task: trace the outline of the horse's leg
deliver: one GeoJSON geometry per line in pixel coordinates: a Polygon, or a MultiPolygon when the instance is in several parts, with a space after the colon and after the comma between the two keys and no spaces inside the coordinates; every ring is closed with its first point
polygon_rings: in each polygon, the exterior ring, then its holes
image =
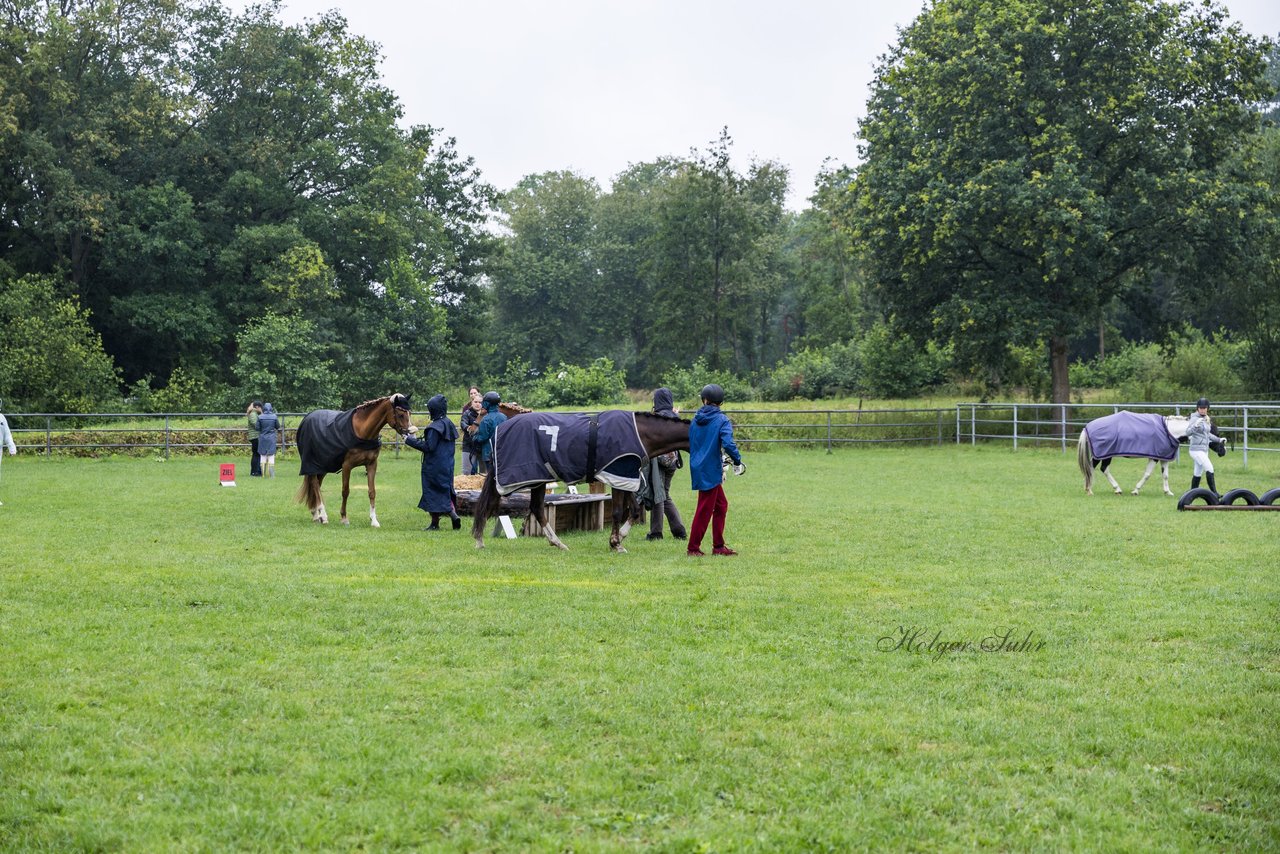
{"type": "Polygon", "coordinates": [[[350,479],[351,465],[344,463],[342,470],[342,493],[341,516],[341,521],[343,525],[350,525],[347,510],[348,500],[350,485],[350,479]]]}
{"type": "Polygon", "coordinates": [[[313,520],[323,524],[328,524],[327,512],[323,500],[321,489],[324,475],[315,475],[314,486],[316,503],[313,509],[313,520]]]}
{"type": "Polygon", "coordinates": [[[634,493],[616,490],[611,490],[612,528],[610,538],[610,547],[617,553],[628,553],[623,544],[631,526],[634,513],[634,493]]]}
{"type": "Polygon", "coordinates": [[[1153,472],[1156,464],[1158,460],[1153,459],[1149,459],[1144,474],[1132,491],[1132,495],[1138,495],[1141,489],[1145,484],[1153,472]]]}
{"type": "Polygon", "coordinates": [[[366,471],[368,487],[369,501],[369,513],[372,527],[379,529],[380,525],[376,516],[375,505],[376,490],[375,487],[375,478],[377,466],[377,460],[376,458],[366,464],[366,471]]]}
{"type": "Polygon", "coordinates": [[[1109,466],[1112,459],[1108,458],[1101,463],[1100,469],[1106,477],[1113,489],[1115,494],[1119,495],[1123,494],[1123,490],[1109,471],[1109,466]]]}
{"type": "Polygon", "coordinates": [[[545,484],[541,484],[532,488],[530,492],[530,516],[540,524],[545,537],[550,545],[566,551],[568,547],[559,539],[552,526],[548,524],[545,511],[545,504],[544,500],[546,488],[545,484]]]}
{"type": "Polygon", "coordinates": [[[1165,495],[1173,498],[1174,494],[1169,488],[1168,473],[1168,461],[1161,461],[1160,464],[1161,469],[1163,490],[1165,495]]]}

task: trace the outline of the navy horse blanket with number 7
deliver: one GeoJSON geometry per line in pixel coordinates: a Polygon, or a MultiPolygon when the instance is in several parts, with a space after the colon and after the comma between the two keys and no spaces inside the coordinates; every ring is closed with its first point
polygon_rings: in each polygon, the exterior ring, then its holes
{"type": "Polygon", "coordinates": [[[1134,457],[1170,461],[1178,455],[1179,443],[1169,432],[1164,418],[1157,414],[1145,414],[1122,411],[1090,422],[1085,427],[1092,459],[1099,460],[1115,457],[1134,457]]]}
{"type": "Polygon", "coordinates": [[[301,461],[300,476],[341,472],[347,450],[354,449],[376,450],[381,446],[378,439],[365,440],[357,438],[352,423],[355,409],[344,411],[322,409],[309,412],[299,424],[295,439],[301,461]]]}
{"type": "Polygon", "coordinates": [[[592,447],[592,417],[584,415],[570,415],[532,412],[512,417],[497,427],[493,455],[497,490],[504,495],[520,489],[555,481],[573,484],[593,478],[617,489],[635,492],[640,486],[640,464],[646,453],[635,422],[635,412],[608,409],[595,418],[594,454],[592,447]]]}

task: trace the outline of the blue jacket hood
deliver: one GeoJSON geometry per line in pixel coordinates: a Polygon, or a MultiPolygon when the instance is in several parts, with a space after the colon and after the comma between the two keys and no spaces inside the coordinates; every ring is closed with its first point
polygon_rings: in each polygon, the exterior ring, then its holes
{"type": "Polygon", "coordinates": [[[707,425],[716,415],[721,414],[720,406],[709,404],[701,407],[697,412],[694,418],[694,423],[701,426],[707,425]]]}

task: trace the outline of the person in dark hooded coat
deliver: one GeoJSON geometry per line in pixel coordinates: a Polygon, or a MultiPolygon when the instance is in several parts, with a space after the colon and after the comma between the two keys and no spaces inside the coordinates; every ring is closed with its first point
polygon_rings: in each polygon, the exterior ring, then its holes
{"type": "Polygon", "coordinates": [[[439,520],[442,515],[449,514],[454,530],[460,529],[461,521],[456,511],[453,496],[454,456],[458,430],[448,417],[448,407],[446,398],[438,393],[428,401],[427,406],[431,423],[422,431],[421,436],[405,436],[406,445],[423,452],[421,479],[422,495],[417,507],[431,515],[432,522],[425,530],[439,530],[439,520]]]}
{"type": "MultiPolygon", "coordinates": [[[[687,533],[678,509],[671,495],[671,482],[675,471],[684,465],[679,452],[675,451],[649,460],[647,476],[655,485],[661,483],[661,500],[656,489],[655,498],[651,508],[650,531],[646,537],[647,541],[663,539],[663,520],[665,516],[673,537],[678,540],[686,540],[687,533]]],[[[662,386],[653,392],[653,412],[658,415],[675,419],[680,417],[674,408],[672,391],[662,386]]]]}

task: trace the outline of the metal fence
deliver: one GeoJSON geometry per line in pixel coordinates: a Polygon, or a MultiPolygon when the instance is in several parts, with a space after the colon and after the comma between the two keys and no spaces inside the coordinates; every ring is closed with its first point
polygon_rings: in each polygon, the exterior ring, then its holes
{"type": "MultiPolygon", "coordinates": [[[[1080,431],[1090,420],[1121,410],[1187,415],[1192,409],[1187,403],[1095,404],[983,403],[960,403],[951,408],[851,409],[725,409],[734,422],[736,439],[744,446],[779,444],[825,449],[829,453],[838,447],[890,444],[927,445],[1010,442],[1014,450],[1025,444],[1072,449],[1080,431]]],[[[14,413],[6,415],[20,448],[46,455],[99,456],[105,453],[141,454],[244,454],[249,448],[244,413],[14,413]]],[[[1247,467],[1249,453],[1280,451],[1280,404],[1273,402],[1235,402],[1213,405],[1214,427],[1239,451],[1247,467]]],[[[304,413],[282,413],[282,454],[292,447],[296,429],[304,413]]],[[[403,441],[389,428],[382,433],[386,449],[398,454],[403,441]]]]}
{"type": "MultiPolygon", "coordinates": [[[[955,442],[975,444],[979,441],[1011,441],[1015,451],[1021,443],[1058,445],[1064,451],[1075,445],[1080,431],[1089,421],[1123,410],[1170,415],[1188,415],[1195,411],[1194,405],[1185,403],[1039,404],[961,403],[955,409],[955,442]]],[[[1242,462],[1247,467],[1249,453],[1280,452],[1280,404],[1272,402],[1229,402],[1213,404],[1211,414],[1215,432],[1227,439],[1232,448],[1242,453],[1242,462]]]]}

